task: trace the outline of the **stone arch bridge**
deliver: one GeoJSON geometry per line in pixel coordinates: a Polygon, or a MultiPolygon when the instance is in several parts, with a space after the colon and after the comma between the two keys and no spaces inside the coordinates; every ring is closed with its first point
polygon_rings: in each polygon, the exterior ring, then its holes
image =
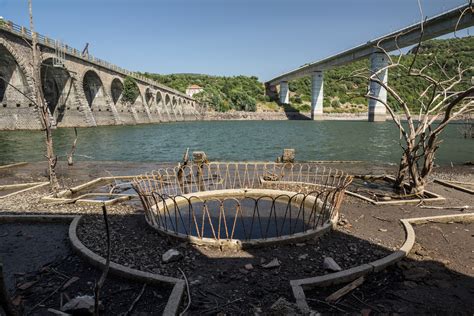
{"type": "MultiPolygon", "coordinates": [[[[200,119],[200,106],[195,100],[180,92],[137,74],[121,68],[48,38],[38,34],[42,61],[41,68],[42,88],[54,126],[59,127],[89,127],[105,125],[124,125],[193,120],[200,119]],[[123,100],[124,81],[127,76],[131,76],[138,92],[136,99],[132,102],[123,100]]],[[[0,20],[0,130],[27,129],[41,129],[40,111],[36,105],[32,72],[31,31],[6,20],[0,20]]]]}

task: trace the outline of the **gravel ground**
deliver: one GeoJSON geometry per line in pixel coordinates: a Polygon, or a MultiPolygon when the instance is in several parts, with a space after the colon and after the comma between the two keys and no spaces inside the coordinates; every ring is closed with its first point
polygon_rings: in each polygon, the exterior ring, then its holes
{"type": "Polygon", "coordinates": [[[351,293],[330,304],[324,301],[328,296],[344,286],[344,284],[325,288],[314,289],[306,292],[307,300],[311,308],[322,313],[358,313],[366,315],[388,313],[406,314],[471,315],[474,310],[474,244],[474,223],[459,223],[443,224],[434,223],[415,226],[416,242],[408,257],[397,264],[379,273],[368,276],[366,281],[351,293]]]}
{"type": "MultiPolygon", "coordinates": [[[[339,229],[319,238],[294,245],[283,245],[242,250],[223,251],[210,247],[200,247],[162,237],[145,222],[143,215],[131,215],[129,216],[110,216],[110,222],[112,241],[112,260],[130,267],[142,270],[176,277],[180,277],[179,267],[185,272],[191,283],[191,290],[196,297],[193,301],[192,310],[201,313],[213,306],[201,293],[216,293],[225,299],[217,297],[219,305],[238,300],[238,308],[243,314],[252,313],[255,305],[266,310],[280,297],[292,298],[288,280],[326,274],[322,264],[325,257],[332,257],[341,267],[345,269],[378,259],[389,254],[391,250],[351,236],[339,229]],[[184,257],[177,262],[165,263],[161,262],[161,255],[171,248],[179,250],[184,257]],[[278,259],[280,266],[274,269],[266,269],[261,266],[274,259],[278,259]],[[252,268],[245,268],[250,263],[252,268]]],[[[104,256],[106,247],[103,221],[101,217],[92,215],[85,218],[78,231],[79,238],[90,249],[104,256]]],[[[226,309],[227,312],[235,313],[236,310],[226,309]]]]}
{"type": "MultiPolygon", "coordinates": [[[[7,287],[15,307],[21,314],[40,315],[51,315],[47,308],[59,310],[61,305],[61,301],[65,304],[69,299],[83,295],[92,295],[94,287],[102,272],[92,267],[72,252],[67,235],[68,225],[62,224],[37,224],[33,223],[11,224],[0,224],[0,257],[3,264],[7,287]]],[[[105,315],[117,315],[126,312],[144,285],[117,278],[109,275],[101,292],[101,299],[105,315]]],[[[136,314],[143,313],[150,315],[161,315],[164,307],[171,292],[171,287],[147,286],[142,296],[134,310],[136,314]]]]}
{"type": "MultiPolygon", "coordinates": [[[[281,297],[291,302],[293,298],[289,284],[290,279],[321,275],[327,273],[322,267],[323,256],[331,256],[345,269],[383,257],[392,250],[401,246],[405,237],[399,218],[406,218],[461,213],[457,210],[422,209],[414,205],[394,206],[375,206],[347,195],[341,209],[341,221],[336,230],[316,240],[312,240],[299,245],[291,245],[241,251],[222,251],[212,248],[198,247],[160,236],[148,227],[137,205],[117,205],[109,208],[113,241],[112,260],[142,270],[178,277],[182,277],[177,268],[183,269],[190,282],[193,301],[191,312],[195,314],[215,314],[219,312],[230,314],[249,314],[269,311],[271,305],[281,297]],[[167,264],[161,263],[161,255],[170,248],[178,249],[184,256],[179,261],[167,264]],[[266,269],[261,266],[275,258],[279,260],[280,266],[274,269],[266,269]],[[247,263],[253,266],[248,269],[244,268],[247,263]]],[[[472,238],[466,230],[472,231],[472,227],[459,226],[454,237],[449,234],[454,226],[435,225],[440,228],[417,226],[417,243],[414,250],[403,263],[374,276],[365,282],[356,296],[364,302],[353,309],[338,305],[345,312],[359,312],[369,309],[373,312],[422,313],[447,310],[440,305],[442,294],[447,295],[447,304],[456,304],[461,313],[468,310],[470,300],[465,297],[473,298],[472,279],[469,273],[473,266],[465,262],[472,260],[468,241],[472,238]],[[430,292],[447,285],[445,281],[450,282],[450,286],[456,289],[452,294],[441,292],[438,297],[430,292]],[[426,269],[434,281],[429,278],[417,278],[409,273],[426,269]],[[443,233],[450,243],[450,253],[444,257],[440,243],[446,243],[443,233]],[[393,290],[391,294],[384,295],[387,288],[393,290]],[[425,303],[433,307],[423,307],[425,303]]],[[[45,188],[0,201],[0,208],[6,213],[58,213],[65,214],[78,213],[87,215],[79,230],[79,236],[87,246],[102,255],[105,251],[103,225],[99,207],[92,206],[60,205],[53,206],[42,203],[38,200],[48,192],[45,188]]],[[[76,185],[102,175],[122,175],[152,170],[159,166],[151,164],[81,163],[71,169],[61,168],[65,186],[76,185]]],[[[439,205],[453,206],[474,205],[474,196],[432,182],[427,189],[445,196],[447,200],[439,205]]],[[[458,181],[472,181],[474,166],[439,167],[433,176],[458,181]]],[[[359,174],[380,174],[393,172],[395,168],[355,164],[344,166],[332,166],[359,174]]],[[[41,178],[40,167],[30,165],[26,170],[19,166],[17,173],[37,175],[41,178]]],[[[342,312],[323,303],[311,306],[317,311],[342,312]]],[[[334,289],[330,288],[325,292],[311,294],[317,301],[334,289]]],[[[13,173],[8,179],[16,179],[13,173]]]]}

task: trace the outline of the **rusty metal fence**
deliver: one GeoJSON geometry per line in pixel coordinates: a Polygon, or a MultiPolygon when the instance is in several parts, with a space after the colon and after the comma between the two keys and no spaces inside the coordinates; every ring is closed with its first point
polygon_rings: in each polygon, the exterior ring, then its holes
{"type": "Polygon", "coordinates": [[[330,224],[336,217],[346,189],[353,178],[338,169],[322,167],[312,164],[246,163],[208,163],[161,169],[136,177],[132,183],[139,196],[145,211],[147,223],[161,232],[197,242],[236,241],[243,243],[260,243],[290,238],[296,236],[309,235],[330,224]]]}

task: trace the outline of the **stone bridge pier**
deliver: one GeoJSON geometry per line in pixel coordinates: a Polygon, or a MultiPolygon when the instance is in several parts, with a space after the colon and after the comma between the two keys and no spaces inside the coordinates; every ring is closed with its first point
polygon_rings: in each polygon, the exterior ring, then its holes
{"type": "MultiPolygon", "coordinates": [[[[182,93],[88,55],[84,56],[76,50],[67,46],[61,48],[62,52],[58,53],[58,48],[54,41],[39,34],[41,57],[41,88],[55,127],[88,127],[108,125],[127,125],[192,120],[200,119],[195,100],[182,93]],[[123,94],[126,77],[132,77],[131,81],[138,93],[136,99],[131,102],[124,102],[123,94]]],[[[29,44],[31,37],[29,31],[10,22],[0,20],[0,129],[41,129],[42,125],[34,91],[35,87],[32,74],[31,48],[29,44]]]]}

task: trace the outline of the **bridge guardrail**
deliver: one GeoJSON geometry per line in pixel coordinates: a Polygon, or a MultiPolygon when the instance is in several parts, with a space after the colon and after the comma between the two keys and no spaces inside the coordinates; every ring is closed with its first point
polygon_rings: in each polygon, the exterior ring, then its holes
{"type": "MultiPolygon", "coordinates": [[[[78,50],[74,48],[36,32],[37,39],[39,44],[46,46],[52,49],[55,49],[55,44],[60,46],[67,54],[90,62],[105,68],[110,69],[123,74],[134,78],[167,91],[181,96],[187,99],[194,100],[185,94],[181,92],[163,85],[138,73],[127,70],[101,59],[95,57],[89,54],[84,55],[78,50]]],[[[16,24],[9,20],[0,19],[0,29],[3,29],[9,32],[27,39],[32,40],[32,33],[30,29],[16,24]]]]}

